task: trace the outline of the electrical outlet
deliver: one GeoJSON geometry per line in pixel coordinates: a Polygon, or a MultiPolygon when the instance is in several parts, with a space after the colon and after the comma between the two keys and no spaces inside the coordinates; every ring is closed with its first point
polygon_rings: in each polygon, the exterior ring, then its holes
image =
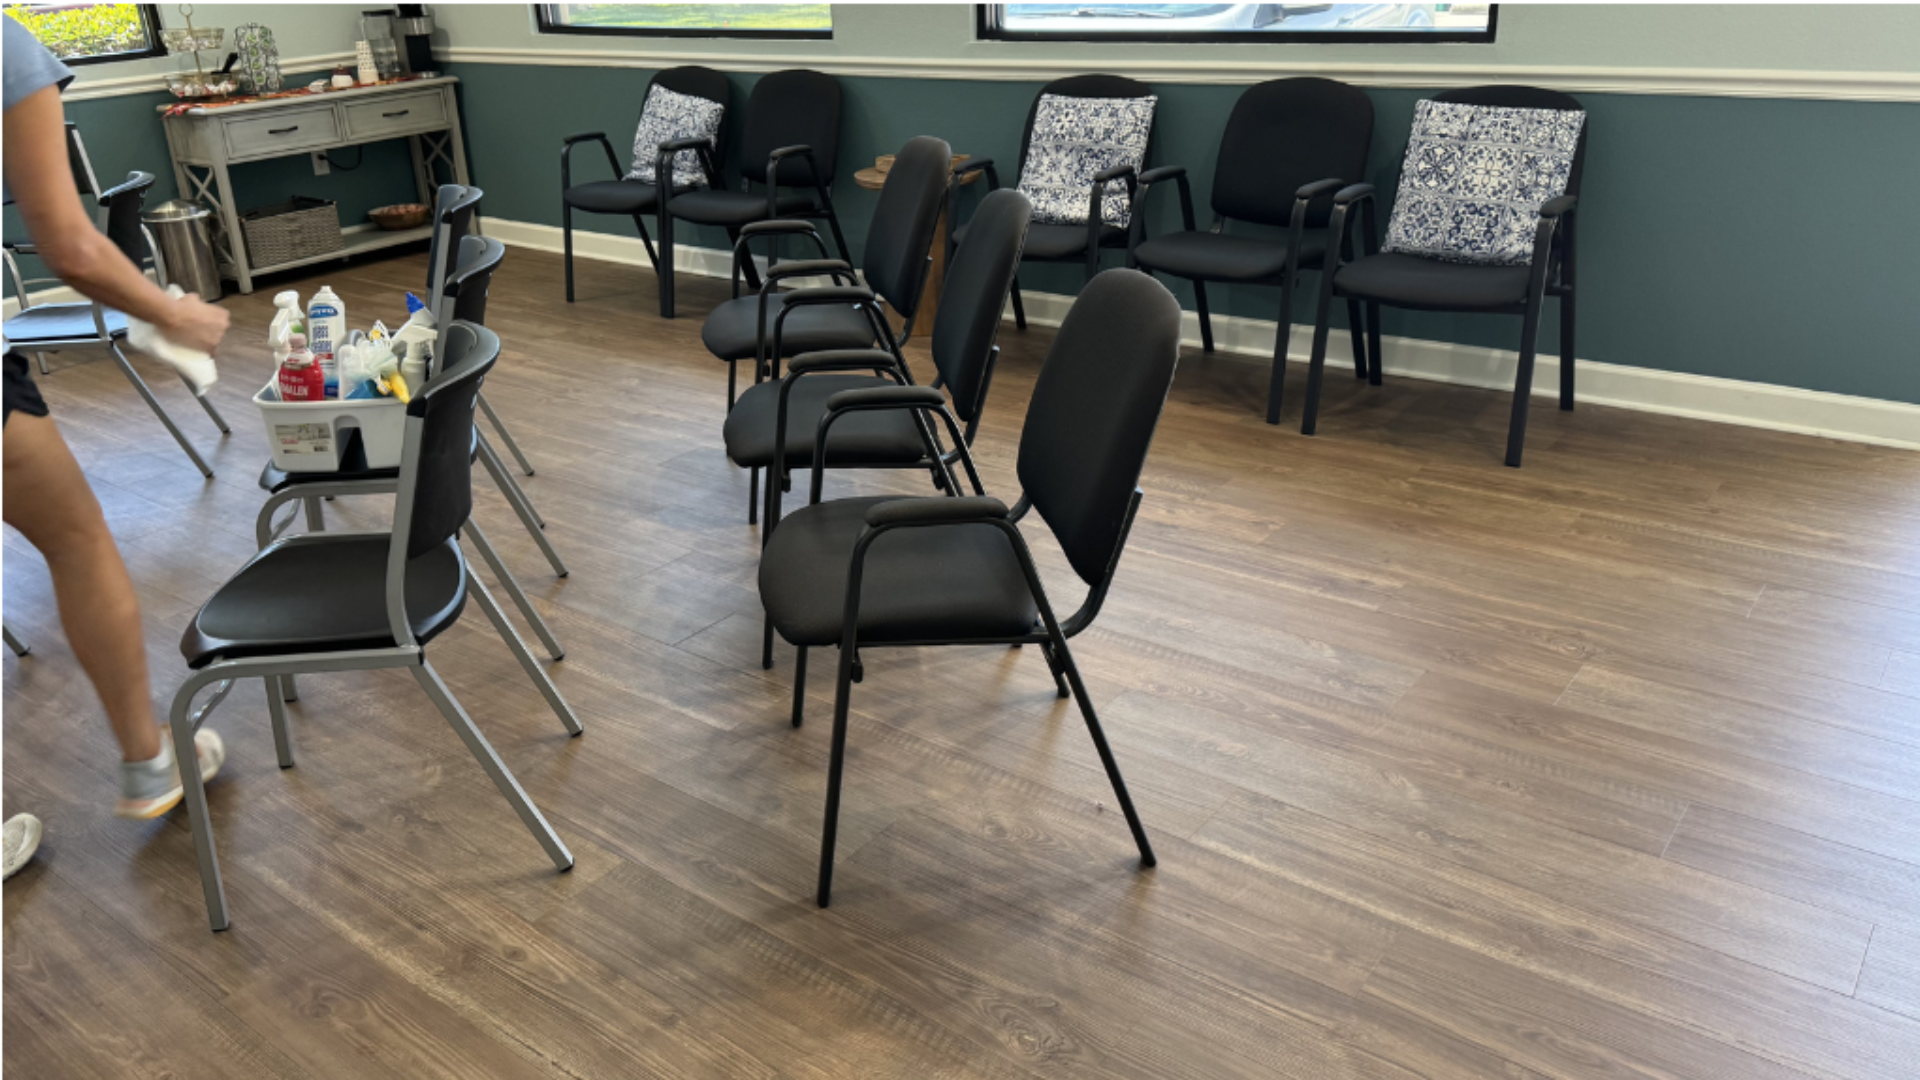
{"type": "Polygon", "coordinates": [[[315,176],[322,176],[328,175],[330,171],[330,163],[326,153],[322,151],[316,151],[311,154],[315,176]]]}

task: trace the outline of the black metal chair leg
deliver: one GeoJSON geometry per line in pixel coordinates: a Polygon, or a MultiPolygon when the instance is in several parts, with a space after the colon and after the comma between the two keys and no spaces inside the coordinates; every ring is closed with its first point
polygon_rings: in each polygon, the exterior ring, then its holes
{"type": "Polygon", "coordinates": [[[1368,346],[1370,365],[1369,381],[1371,386],[1380,386],[1383,382],[1383,357],[1381,341],[1381,305],[1377,302],[1371,302],[1366,305],[1368,329],[1368,346]]]}
{"type": "Polygon", "coordinates": [[[818,884],[816,899],[818,906],[824,908],[829,906],[841,789],[844,766],[846,736],[855,651],[843,643],[839,658],[834,721],[832,735],[818,884]]]}
{"type": "Polygon", "coordinates": [[[1193,283],[1196,300],[1196,305],[1201,331],[1202,345],[1204,353],[1213,353],[1215,348],[1205,283],[1196,279],[1193,283]]]}
{"type": "Polygon", "coordinates": [[[797,728],[802,726],[804,708],[808,646],[797,646],[794,679],[794,694],[791,719],[792,727],[797,728]]]}
{"type": "Polygon", "coordinates": [[[1020,288],[1016,277],[1010,293],[1017,328],[1022,331],[1027,330],[1027,321],[1020,288]]]}
{"type": "Polygon", "coordinates": [[[1070,690],[1065,681],[1060,663],[1053,653],[1050,645],[1043,645],[1041,651],[1047,663],[1056,686],[1058,698],[1063,699],[1070,697],[1070,690]]]}
{"type": "MultiPolygon", "coordinates": [[[[1266,422],[1273,425],[1278,425],[1284,395],[1284,380],[1290,347],[1292,326],[1291,319],[1293,295],[1293,285],[1282,282],[1279,313],[1272,366],[1266,422]]],[[[1206,333],[1206,324],[1203,320],[1203,334],[1206,333]]]]}
{"type": "Polygon", "coordinates": [[[1370,373],[1369,360],[1369,351],[1365,339],[1365,329],[1363,305],[1361,301],[1350,299],[1347,303],[1348,318],[1356,379],[1367,379],[1370,373]]]}
{"type": "Polygon", "coordinates": [[[1560,408],[1564,411],[1572,411],[1575,405],[1575,301],[1573,293],[1569,292],[1560,297],[1560,408]]]}
{"type": "Polygon", "coordinates": [[[1329,332],[1329,323],[1332,292],[1329,282],[1323,287],[1316,317],[1315,329],[1310,356],[1308,383],[1301,431],[1305,435],[1314,435],[1317,424],[1317,410],[1324,369],[1324,364],[1329,332]]]}
{"type": "Polygon", "coordinates": [[[568,303],[573,303],[575,298],[573,256],[573,242],[571,222],[571,208],[563,201],[563,259],[565,283],[565,298],[568,303]]]}
{"type": "Polygon", "coordinates": [[[1051,627],[1052,642],[1051,647],[1055,652],[1078,705],[1114,791],[1116,798],[1136,842],[1144,867],[1154,867],[1157,861],[1131,799],[1128,790],[1077,668],[1072,659],[1064,637],[1055,627],[1051,627]]]}
{"type": "Polygon", "coordinates": [[[667,319],[674,319],[674,230],[671,216],[664,210],[669,193],[662,191],[660,198],[659,230],[661,234],[658,241],[659,258],[655,261],[658,280],[661,316],[667,319]]]}
{"type": "Polygon", "coordinates": [[[1537,298],[1529,305],[1523,326],[1523,335],[1516,376],[1515,393],[1512,409],[1505,465],[1515,468],[1520,468],[1530,401],[1540,309],[1540,302],[1537,298]]]}
{"type": "Polygon", "coordinates": [[[774,665],[773,656],[774,629],[769,617],[763,617],[763,641],[762,664],[763,670],[771,670],[774,665]]]}
{"type": "Polygon", "coordinates": [[[760,471],[758,467],[750,468],[749,525],[757,524],[758,520],[759,492],[759,475],[760,471]]]}
{"type": "Polygon", "coordinates": [[[636,212],[633,217],[637,230],[650,261],[657,274],[659,267],[659,258],[654,246],[652,238],[645,225],[644,214],[636,212]]]}
{"type": "Polygon", "coordinates": [[[849,248],[836,213],[832,207],[828,205],[825,216],[839,252],[841,260],[851,264],[852,261],[849,248]]]}

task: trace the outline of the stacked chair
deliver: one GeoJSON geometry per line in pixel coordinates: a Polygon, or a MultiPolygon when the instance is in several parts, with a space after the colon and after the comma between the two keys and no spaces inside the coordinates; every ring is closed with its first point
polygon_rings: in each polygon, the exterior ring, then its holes
{"type": "MultiPolygon", "coordinates": [[[[3,324],[10,348],[37,355],[42,374],[48,371],[44,353],[73,349],[104,349],[197,468],[207,477],[213,476],[211,468],[183,434],[121,349],[128,332],[127,316],[93,301],[32,304],[27,286],[50,282],[55,279],[24,279],[15,256],[37,254],[33,244],[4,242],[4,258],[21,311],[3,324]]],[[[132,172],[121,184],[92,196],[101,214],[103,230],[119,250],[138,267],[152,261],[161,286],[167,285],[164,265],[152,257],[152,240],[139,221],[145,195],[155,181],[152,173],[132,172]]],[[[67,133],[70,160],[83,193],[98,189],[76,128],[68,124],[67,133]]],[[[230,433],[228,425],[209,398],[195,394],[195,399],[222,433],[230,433]]]]}
{"type": "Polygon", "coordinates": [[[1550,294],[1560,301],[1560,409],[1573,410],[1575,397],[1575,213],[1585,156],[1587,129],[1580,101],[1562,92],[1519,86],[1489,86],[1449,91],[1421,104],[1404,174],[1388,237],[1400,249],[1383,252],[1376,226],[1374,188],[1358,183],[1336,193],[1328,233],[1340,238],[1342,255],[1331,260],[1322,278],[1302,433],[1314,435],[1330,308],[1334,297],[1367,304],[1373,384],[1381,382],[1379,305],[1423,310],[1511,314],[1523,317],[1520,348],[1504,464],[1517,469],[1521,464],[1543,299],[1550,294]],[[1504,114],[1501,123],[1527,154],[1481,156],[1506,163],[1498,184],[1478,179],[1479,188],[1505,193],[1486,199],[1471,216],[1434,211],[1449,195],[1445,169],[1419,170],[1416,158],[1432,159],[1445,152],[1446,136],[1422,147],[1423,118],[1446,105],[1529,112],[1504,114]],[[1462,217],[1502,222],[1493,235],[1433,226],[1462,217]],[[1356,217],[1362,219],[1360,258],[1353,258],[1351,236],[1356,217]],[[1489,252],[1494,238],[1519,251],[1489,252]]]}
{"type": "Polygon", "coordinates": [[[935,391],[907,386],[843,391],[829,400],[816,440],[810,502],[779,523],[763,550],[758,583],[768,620],[798,651],[793,721],[800,724],[807,649],[838,645],[838,672],[817,903],[828,905],[846,747],[851,686],[863,677],[861,650],[899,646],[1036,644],[1049,664],[1060,696],[1075,698],[1146,867],[1155,864],[1152,850],[1068,646],[1067,639],[1090,627],[1108,592],[1141,497],[1137,482],[1178,361],[1180,308],[1166,288],[1135,270],[1102,272],[1084,289],[1060,329],[1038,378],[1018,451],[1018,476],[1024,491],[1012,508],[985,493],[956,422],[935,391]],[[910,410],[940,420],[950,433],[971,493],[966,494],[942,460],[946,495],[914,498],[878,497],[822,501],[822,479],[837,416],[878,409],[910,410]],[[1089,591],[1083,606],[1063,620],[1056,617],[1017,522],[1037,510],[1089,591]]]}
{"type": "MultiPolygon", "coordinates": [[[[303,673],[400,668],[412,674],[558,868],[571,869],[573,857],[427,660],[426,645],[457,620],[471,597],[508,639],[514,638],[504,616],[461,552],[456,536],[469,525],[473,435],[478,387],[499,356],[499,339],[485,328],[458,321],[447,329],[437,371],[408,406],[392,531],[369,533],[308,533],[276,541],[259,552],[200,609],[183,636],[181,649],[192,673],[174,696],[169,718],[175,746],[192,748],[196,729],[236,679],[267,680],[276,746],[282,767],[293,764],[275,679],[303,673]],[[194,697],[209,685],[218,687],[201,709],[192,709],[194,697]]],[[[230,925],[204,788],[198,769],[184,768],[185,801],[212,929],[230,925]]],[[[571,712],[558,710],[570,733],[580,732],[571,712]]]]}
{"type": "MultiPolygon", "coordinates": [[[[1098,273],[1101,250],[1125,248],[1139,172],[1147,151],[1156,99],[1148,85],[1122,76],[1089,73],[1055,80],[1042,87],[1026,117],[1017,172],[1017,185],[1038,203],[1023,260],[1070,262],[1084,260],[1087,281],[1098,273]],[[1035,127],[1044,107],[1048,113],[1045,124],[1035,127]],[[1124,184],[1124,198],[1114,185],[1124,184]]],[[[954,169],[951,203],[957,215],[962,187],[974,173],[985,175],[989,193],[1001,187],[996,165],[992,158],[974,158],[954,169]]],[[[1011,295],[1017,326],[1026,329],[1024,305],[1016,282],[1011,295]]],[[[964,240],[971,223],[957,226],[949,232],[949,256],[964,240]]]]}
{"type": "MultiPolygon", "coordinates": [[[[757,80],[746,106],[740,164],[741,190],[724,189],[720,161],[715,148],[699,140],[662,144],[662,157],[671,150],[688,147],[701,156],[708,181],[706,186],[672,196],[659,206],[661,316],[674,318],[674,220],[725,228],[730,241],[738,241],[744,226],[763,221],[803,222],[825,219],[844,260],[851,258],[832,201],[840,129],[841,91],[836,78],[816,71],[797,69],[770,73],[757,80]]],[[[756,270],[749,261],[744,270],[752,282],[756,270]]]]}
{"type": "Polygon", "coordinates": [[[729,364],[728,446],[735,462],[750,468],[749,523],[757,521],[759,471],[776,463],[773,438],[778,397],[772,390],[737,394],[737,364],[750,359],[755,365],[755,386],[778,376],[780,360],[803,353],[880,347],[889,352],[900,369],[906,369],[901,350],[910,334],[930,266],[928,252],[946,195],[952,153],[945,141],[924,136],[910,141],[895,158],[872,219],[864,250],[865,286],[856,284],[849,262],[825,258],[826,250],[810,222],[770,221],[746,225],[736,246],[734,298],[715,308],[703,326],[703,340],[712,354],[729,364]],[[811,236],[823,258],[783,262],[770,268],[756,295],[739,296],[743,266],[749,265],[751,240],[782,235],[811,236]],[[831,276],[834,285],[778,291],[780,282],[817,275],[831,276]],[[882,303],[902,318],[896,333],[881,307],[882,303]]]}
{"type": "Polygon", "coordinates": [[[716,130],[708,161],[716,171],[723,162],[727,144],[725,122],[730,87],[725,75],[708,67],[684,66],[658,71],[649,81],[642,99],[642,122],[635,140],[633,170],[623,173],[611,141],[604,132],[579,133],[564,138],[561,156],[561,192],[566,300],[574,301],[573,242],[573,216],[574,212],[631,217],[656,272],[663,280],[671,276],[671,260],[664,269],[647,228],[647,214],[658,214],[664,204],[658,179],[662,171],[666,172],[668,195],[685,189],[672,183],[674,159],[694,156],[691,149],[663,150],[661,144],[640,145],[654,127],[648,123],[647,102],[656,88],[719,105],[721,123],[716,130]],[[574,148],[589,141],[601,144],[614,179],[575,183],[571,172],[574,148]],[[653,180],[639,179],[642,163],[654,164],[653,180]]]}

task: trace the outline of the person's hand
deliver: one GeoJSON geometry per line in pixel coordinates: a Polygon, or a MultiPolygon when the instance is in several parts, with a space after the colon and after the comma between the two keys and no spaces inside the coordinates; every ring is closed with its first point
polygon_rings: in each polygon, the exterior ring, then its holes
{"type": "Polygon", "coordinates": [[[167,321],[161,328],[165,336],[173,342],[211,355],[220,343],[228,329],[231,317],[227,310],[205,302],[195,295],[190,294],[170,304],[167,321]]]}

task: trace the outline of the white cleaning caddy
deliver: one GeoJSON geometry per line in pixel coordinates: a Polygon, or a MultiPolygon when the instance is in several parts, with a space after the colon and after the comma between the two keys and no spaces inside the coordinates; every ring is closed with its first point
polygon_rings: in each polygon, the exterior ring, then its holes
{"type": "Polygon", "coordinates": [[[350,431],[358,429],[368,468],[395,468],[401,463],[407,405],[394,397],[289,402],[279,400],[275,383],[271,381],[253,397],[263,419],[275,467],[286,472],[335,472],[341,468],[343,451],[350,431]]]}

